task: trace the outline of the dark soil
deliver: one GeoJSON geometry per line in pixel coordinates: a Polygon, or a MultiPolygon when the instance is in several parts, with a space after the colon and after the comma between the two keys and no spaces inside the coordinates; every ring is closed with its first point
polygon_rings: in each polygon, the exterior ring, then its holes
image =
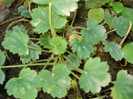
{"type": "MultiPolygon", "coordinates": [[[[123,69],[128,71],[129,74],[133,75],[133,64],[128,63],[127,66],[123,66],[120,64],[124,64],[124,60],[120,61],[117,61],[117,62],[113,59],[111,57],[108,53],[103,52],[103,56],[101,57],[102,61],[106,61],[110,67],[109,70],[110,73],[112,78],[112,81],[114,81],[116,80],[116,76],[118,72],[119,71],[123,69]]],[[[15,20],[14,20],[0,26],[0,50],[1,48],[4,52],[5,51],[7,57],[5,65],[7,66],[10,65],[22,64],[20,60],[18,55],[14,55],[8,51],[3,49],[2,45],[1,44],[3,40],[4,36],[2,36],[5,31],[9,25],[10,24],[15,20]]],[[[16,99],[12,97],[14,96],[8,96],[6,91],[4,88],[5,85],[7,81],[13,77],[17,77],[19,73],[22,68],[14,68],[10,69],[4,69],[6,75],[6,79],[3,85],[0,85],[0,99],[16,99]]],[[[67,96],[61,99],[87,99],[96,98],[97,96],[90,93],[85,93],[77,86],[78,87],[74,89],[70,89],[67,96]]],[[[74,26],[80,26],[85,27],[86,23],[86,19],[82,17],[87,17],[87,13],[88,11],[83,7],[84,5],[85,4],[81,2],[80,4],[79,2],[79,7],[76,19],[74,23],[74,26]]],[[[99,96],[103,96],[103,99],[112,99],[110,95],[111,89],[111,88],[113,85],[111,82],[107,87],[102,89],[102,90],[99,94],[99,96]]],[[[30,37],[40,37],[37,35],[33,34],[32,28],[30,24],[27,22],[19,22],[13,25],[18,25],[22,24],[30,31],[28,32],[30,37]]],[[[116,43],[120,43],[121,39],[116,33],[110,33],[108,36],[108,41],[115,41],[116,43]]],[[[39,91],[37,99],[54,99],[48,94],[44,93],[41,91],[39,91]]],[[[5,19],[8,20],[12,18],[17,17],[13,14],[16,12],[15,6],[16,8],[15,3],[10,7],[11,11],[10,15],[5,19]]],[[[130,33],[125,42],[123,45],[123,47],[126,43],[133,42],[133,32],[130,32],[130,33]]],[[[128,7],[132,7],[133,3],[132,0],[123,0],[124,5],[128,7]]],[[[51,55],[47,54],[44,54],[39,57],[42,59],[47,58],[51,55]]],[[[44,67],[35,67],[31,69],[34,69],[39,71],[44,67]]],[[[105,27],[107,27],[106,24],[105,27]]],[[[19,19],[15,19],[17,20],[19,19]]]]}

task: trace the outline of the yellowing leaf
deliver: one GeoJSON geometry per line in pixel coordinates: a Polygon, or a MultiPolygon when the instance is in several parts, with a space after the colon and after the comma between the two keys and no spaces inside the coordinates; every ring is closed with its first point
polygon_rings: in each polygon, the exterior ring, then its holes
{"type": "Polygon", "coordinates": [[[69,42],[73,41],[72,40],[72,39],[77,38],[78,38],[78,40],[84,39],[83,38],[83,37],[77,34],[73,34],[69,36],[69,42]]]}

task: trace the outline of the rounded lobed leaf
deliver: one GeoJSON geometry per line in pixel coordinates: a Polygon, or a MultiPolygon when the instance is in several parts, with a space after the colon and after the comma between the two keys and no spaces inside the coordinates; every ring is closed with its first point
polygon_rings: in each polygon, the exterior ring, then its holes
{"type": "Polygon", "coordinates": [[[5,80],[5,76],[4,72],[0,69],[0,85],[1,83],[2,85],[5,80]]]}
{"type": "MultiPolygon", "coordinates": [[[[2,66],[5,62],[6,57],[3,51],[0,50],[0,66],[2,66]]],[[[4,72],[0,69],[0,84],[4,84],[3,83],[5,80],[5,76],[4,72]]]]}
{"type": "Polygon", "coordinates": [[[5,62],[6,57],[3,51],[0,50],[0,66],[2,66],[5,62]]]}
{"type": "Polygon", "coordinates": [[[105,11],[104,16],[105,21],[109,26],[111,30],[113,28],[112,19],[113,21],[113,16],[107,11],[105,11]]]}
{"type": "Polygon", "coordinates": [[[50,35],[48,34],[42,34],[39,39],[39,43],[42,45],[43,45],[44,48],[51,48],[51,46],[49,42],[50,38],[50,35]]]}
{"type": "Polygon", "coordinates": [[[36,0],[31,0],[34,2],[40,4],[47,4],[51,3],[52,7],[52,10],[56,10],[54,11],[59,14],[65,16],[63,15],[68,16],[70,16],[70,12],[71,12],[75,11],[78,7],[78,3],[77,5],[78,0],[66,0],[62,2],[62,0],[38,0],[40,1],[36,0]]]}
{"type": "Polygon", "coordinates": [[[124,70],[122,70],[118,72],[116,81],[112,90],[111,96],[115,99],[132,99],[133,97],[133,91],[132,93],[133,85],[133,76],[126,73],[128,72],[124,70]]]}
{"type": "Polygon", "coordinates": [[[31,70],[28,68],[24,69],[23,69],[20,71],[19,78],[13,78],[9,80],[6,84],[5,89],[7,89],[7,91],[8,95],[12,95],[16,98],[27,99],[35,99],[37,96],[37,90],[36,88],[38,87],[37,80],[34,78],[38,75],[37,74],[34,70],[31,70]]]}
{"type": "Polygon", "coordinates": [[[122,49],[124,52],[124,58],[129,62],[133,64],[133,43],[129,43],[125,45],[122,49]]]}
{"type": "Polygon", "coordinates": [[[66,57],[71,61],[71,63],[68,60],[66,61],[67,66],[70,70],[74,70],[74,67],[72,66],[72,64],[75,65],[76,67],[79,67],[80,66],[81,61],[79,57],[74,54],[71,54],[66,57]],[[72,63],[72,64],[71,63],[72,63]]]}
{"type": "Polygon", "coordinates": [[[119,36],[124,37],[128,31],[130,27],[130,20],[121,16],[119,17],[117,17],[113,18],[112,23],[115,30],[116,28],[116,32],[119,36]]]}
{"type": "Polygon", "coordinates": [[[11,51],[9,52],[12,52],[14,54],[24,55],[28,55],[29,53],[29,47],[28,49],[27,45],[29,41],[29,38],[27,34],[22,32],[18,33],[16,32],[14,32],[10,34],[10,36],[5,37],[3,43],[2,41],[2,45],[5,46],[3,47],[9,50],[11,51]]]}
{"type": "Polygon", "coordinates": [[[87,29],[83,29],[81,32],[82,37],[84,37],[86,41],[87,41],[94,45],[95,44],[99,43],[99,41],[104,41],[107,37],[106,30],[102,25],[98,25],[98,22],[94,20],[88,20],[87,23],[87,29]]]}
{"type": "Polygon", "coordinates": [[[13,26],[13,28],[7,31],[6,35],[5,33],[5,37],[11,36],[9,35],[15,32],[18,33],[23,32],[21,33],[27,34],[27,29],[22,25],[18,26],[20,25],[15,25],[17,26],[13,26]]]}
{"type": "MultiPolygon", "coordinates": [[[[35,27],[34,31],[38,33],[43,33],[47,32],[50,28],[49,19],[49,9],[46,5],[46,7],[42,7],[36,8],[32,10],[32,15],[31,15],[33,19],[32,19],[31,23],[33,27],[35,27]]],[[[61,27],[65,26],[66,22],[67,22],[66,17],[59,16],[58,13],[57,15],[53,9],[51,13],[52,13],[52,17],[51,21],[52,19],[52,24],[53,28],[63,28],[61,27]]]]}
{"type": "Polygon", "coordinates": [[[113,58],[117,61],[120,60],[124,57],[124,53],[121,49],[119,45],[114,42],[108,43],[110,42],[104,41],[106,42],[102,42],[104,43],[102,44],[106,46],[104,48],[105,52],[109,52],[112,58],[113,58]]]}
{"type": "Polygon", "coordinates": [[[39,74],[37,78],[38,78],[40,83],[41,87],[43,87],[43,91],[49,93],[54,97],[62,98],[63,97],[67,94],[67,90],[70,88],[71,82],[70,84],[71,79],[68,75],[70,74],[70,72],[67,67],[63,64],[56,64],[58,65],[54,66],[52,73],[46,70],[42,70],[39,74]]]}
{"type": "Polygon", "coordinates": [[[107,72],[109,68],[109,67],[106,62],[100,62],[100,58],[98,57],[94,58],[90,58],[89,61],[88,59],[84,67],[84,71],[86,71],[86,73],[83,73],[80,78],[79,81],[80,88],[83,89],[86,93],[90,91],[94,94],[97,93],[99,93],[101,89],[101,87],[104,87],[108,85],[111,80],[110,74],[107,72]]]}
{"type": "Polygon", "coordinates": [[[95,20],[99,22],[99,23],[103,21],[104,17],[104,10],[101,8],[93,8],[95,9],[90,9],[88,13],[88,16],[89,20],[95,20]]]}
{"type": "Polygon", "coordinates": [[[28,45],[28,46],[32,47],[32,48],[29,48],[29,54],[25,56],[23,55],[20,56],[20,60],[21,60],[23,64],[30,62],[31,60],[36,61],[38,58],[39,60],[39,55],[41,55],[41,50],[40,52],[41,48],[40,46],[35,44],[31,41],[30,41],[28,45]],[[33,48],[34,48],[35,49],[31,49],[33,48]],[[37,49],[39,50],[36,50],[37,49]]]}
{"type": "Polygon", "coordinates": [[[110,1],[108,0],[85,0],[85,5],[87,9],[92,8],[96,8],[100,7],[106,3],[110,1]]]}
{"type": "Polygon", "coordinates": [[[61,37],[55,36],[57,37],[54,36],[53,38],[49,40],[50,44],[52,47],[52,52],[57,55],[60,55],[66,52],[67,44],[67,42],[61,37]]]}
{"type": "Polygon", "coordinates": [[[54,84],[52,74],[50,71],[46,70],[42,70],[42,71],[38,73],[40,74],[36,77],[38,78],[40,87],[42,87],[44,92],[51,93],[51,89],[52,91],[51,86],[54,84]]]}
{"type": "Polygon", "coordinates": [[[54,5],[52,6],[54,10],[55,8],[56,13],[57,13],[64,16],[64,15],[69,16],[70,16],[70,12],[71,12],[75,11],[78,7],[78,6],[77,2],[80,0],[64,0],[62,3],[62,0],[53,0],[52,4],[54,5]]]}
{"type": "Polygon", "coordinates": [[[47,4],[51,1],[54,1],[52,0],[30,0],[33,2],[39,4],[47,4]]]}
{"type": "MultiPolygon", "coordinates": [[[[127,8],[125,6],[122,12],[122,16],[125,18],[127,18],[131,20],[133,24],[133,16],[132,18],[133,14],[133,9],[131,8],[127,8]]],[[[132,24],[132,29],[131,29],[133,32],[133,26],[132,24]]]]}
{"type": "Polygon", "coordinates": [[[22,5],[18,8],[18,12],[22,13],[21,14],[21,16],[28,17],[30,17],[30,13],[29,13],[28,9],[27,9],[23,6],[22,5]]]}
{"type": "Polygon", "coordinates": [[[69,69],[65,66],[67,65],[61,64],[57,64],[53,69],[52,73],[54,74],[52,75],[61,76],[66,76],[70,74],[70,70],[67,70],[69,69]],[[64,75],[61,75],[62,74],[64,75]]]}
{"type": "Polygon", "coordinates": [[[114,2],[116,3],[112,3],[114,4],[112,5],[114,10],[115,10],[116,13],[121,13],[123,9],[123,4],[119,2],[114,2]]]}
{"type": "Polygon", "coordinates": [[[72,39],[72,40],[70,44],[72,46],[72,50],[75,52],[77,52],[77,55],[80,57],[78,58],[82,58],[85,59],[90,57],[90,54],[94,52],[94,49],[92,45],[87,42],[83,39],[81,40],[77,40],[79,39],[76,38],[72,39]]]}

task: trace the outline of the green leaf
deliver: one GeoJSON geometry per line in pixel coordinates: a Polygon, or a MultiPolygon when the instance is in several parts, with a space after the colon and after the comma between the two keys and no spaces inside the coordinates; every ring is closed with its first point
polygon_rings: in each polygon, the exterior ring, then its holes
{"type": "Polygon", "coordinates": [[[12,0],[2,0],[8,3],[12,3],[14,1],[12,0]]]}
{"type": "Polygon", "coordinates": [[[38,78],[40,80],[40,84],[42,88],[43,86],[43,91],[51,94],[51,96],[60,98],[64,97],[67,93],[67,91],[70,87],[71,83],[70,84],[71,78],[69,76],[70,72],[67,67],[63,64],[59,64],[55,66],[54,67],[52,73],[46,70],[43,70],[39,73],[38,78]]]}
{"type": "Polygon", "coordinates": [[[124,52],[124,58],[129,62],[133,64],[133,43],[129,43],[125,45],[122,49],[124,52]]]}
{"type": "MultiPolygon", "coordinates": [[[[0,50],[0,66],[2,66],[5,62],[6,57],[3,51],[0,50]]],[[[2,85],[5,80],[5,75],[1,69],[0,70],[0,85],[1,83],[2,85]]]]}
{"type": "Polygon", "coordinates": [[[77,38],[76,38],[72,39],[72,40],[70,44],[72,46],[72,50],[75,52],[77,52],[77,55],[81,58],[85,59],[90,57],[90,54],[94,52],[94,49],[92,45],[87,42],[83,39],[79,41],[77,38]]]}
{"type": "Polygon", "coordinates": [[[123,9],[123,4],[119,2],[115,2],[115,4],[114,2],[112,6],[116,13],[121,13],[123,9]]]}
{"type": "Polygon", "coordinates": [[[106,42],[102,42],[104,43],[102,44],[106,46],[104,48],[105,52],[109,52],[112,58],[113,58],[117,61],[122,59],[124,56],[124,54],[119,45],[114,42],[108,43],[110,42],[104,41],[106,42]]]}
{"type": "MultiPolygon", "coordinates": [[[[133,14],[133,9],[132,8],[128,8],[124,7],[124,8],[121,14],[122,14],[122,16],[131,20],[133,24],[133,16],[132,18],[133,14]]],[[[133,26],[132,24],[132,29],[131,29],[133,32],[133,26]]]]}
{"type": "Polygon", "coordinates": [[[109,26],[111,30],[113,28],[112,19],[113,21],[113,16],[107,11],[105,11],[104,16],[105,21],[109,26]]]}
{"type": "Polygon", "coordinates": [[[9,80],[6,84],[5,89],[7,89],[7,91],[8,95],[12,95],[16,98],[27,99],[36,99],[37,95],[37,88],[36,90],[37,86],[37,80],[34,78],[38,75],[37,74],[34,70],[30,70],[30,68],[26,68],[25,70],[25,68],[21,70],[18,78],[13,78],[9,80]]]}
{"type": "Polygon", "coordinates": [[[55,36],[57,37],[54,36],[53,38],[49,40],[50,43],[52,47],[52,52],[57,55],[57,54],[60,55],[66,52],[67,44],[67,42],[61,37],[55,36]]]}
{"type": "Polygon", "coordinates": [[[100,7],[106,3],[110,1],[108,0],[84,0],[86,1],[85,4],[85,5],[87,9],[92,8],[96,8],[100,7]]]}
{"type": "Polygon", "coordinates": [[[90,91],[94,94],[97,93],[99,93],[101,89],[101,87],[104,87],[108,85],[111,80],[110,74],[107,72],[109,68],[109,67],[106,62],[100,62],[100,58],[98,57],[94,58],[90,58],[89,61],[88,59],[84,67],[84,71],[86,71],[86,73],[83,73],[80,78],[79,81],[80,88],[83,89],[86,93],[90,91]]]}
{"type": "Polygon", "coordinates": [[[0,50],[0,66],[2,66],[5,62],[6,57],[3,51],[0,50]]]}
{"type": "Polygon", "coordinates": [[[114,1],[115,0],[109,0],[108,4],[111,6],[113,5],[114,1]]]}
{"type": "MultiPolygon", "coordinates": [[[[35,27],[34,31],[38,33],[43,33],[47,32],[50,28],[49,19],[49,8],[47,7],[38,7],[40,8],[36,8],[32,10],[32,15],[31,15],[33,19],[32,19],[31,23],[33,27],[35,27]]],[[[61,28],[64,26],[65,26],[66,22],[67,22],[66,17],[59,16],[59,15],[55,13],[56,12],[52,10],[52,24],[53,28],[58,28],[56,29],[61,28]]]]}
{"type": "Polygon", "coordinates": [[[88,20],[87,23],[87,29],[82,29],[81,33],[82,37],[84,37],[86,41],[87,41],[94,45],[95,44],[99,43],[99,41],[104,41],[107,37],[106,30],[102,25],[98,25],[98,22],[94,20],[88,20]]]}
{"type": "Polygon", "coordinates": [[[7,37],[11,35],[11,34],[15,32],[18,33],[23,32],[21,33],[27,34],[27,32],[28,32],[26,28],[22,25],[18,26],[20,25],[17,25],[12,28],[13,29],[8,30],[8,31],[5,35],[5,37],[7,37]]]}
{"type": "Polygon", "coordinates": [[[104,10],[101,8],[93,8],[95,9],[90,9],[88,13],[88,17],[90,21],[91,18],[91,20],[95,20],[99,22],[99,23],[103,21],[104,17],[104,10]]]}
{"type": "Polygon", "coordinates": [[[29,53],[29,47],[28,49],[27,45],[29,41],[29,38],[27,34],[22,32],[16,33],[18,32],[14,32],[12,33],[7,37],[5,37],[3,43],[2,41],[2,45],[5,46],[3,47],[9,50],[11,51],[9,52],[12,52],[14,54],[24,55],[28,55],[29,53]]]}
{"type": "Polygon", "coordinates": [[[51,85],[53,85],[54,84],[52,74],[50,71],[46,70],[42,70],[42,71],[38,73],[40,74],[36,77],[39,79],[39,83],[40,87],[42,87],[44,92],[51,93],[51,85]]]}
{"type": "Polygon", "coordinates": [[[70,70],[74,70],[74,67],[70,64],[72,63],[74,65],[77,67],[79,67],[81,62],[80,58],[74,54],[71,54],[66,57],[72,62],[70,63],[68,60],[66,62],[67,66],[70,70]]]}
{"type": "Polygon", "coordinates": [[[133,76],[126,73],[128,72],[124,70],[122,70],[118,72],[116,81],[112,90],[111,96],[112,94],[113,99],[132,99],[133,97],[133,90],[132,92],[133,86],[133,76]]]}
{"type": "Polygon", "coordinates": [[[4,72],[0,69],[0,85],[1,83],[2,85],[5,80],[5,76],[4,72]]]}
{"type": "Polygon", "coordinates": [[[41,47],[40,46],[35,44],[31,41],[30,41],[28,45],[29,46],[35,48],[35,49],[29,48],[29,54],[25,56],[24,55],[20,56],[20,60],[21,60],[23,64],[30,62],[32,60],[33,61],[37,61],[35,60],[39,59],[39,55],[41,55],[41,51],[38,50],[34,50],[36,49],[40,49],[41,50],[41,47]]]}
{"type": "Polygon", "coordinates": [[[64,16],[64,15],[69,16],[70,16],[70,12],[71,12],[75,11],[78,7],[77,2],[79,1],[77,0],[64,0],[62,3],[62,0],[31,0],[34,2],[40,4],[47,4],[51,3],[52,7],[52,11],[54,9],[56,12],[57,13],[64,16]]]}
{"type": "Polygon", "coordinates": [[[50,35],[48,34],[42,34],[39,39],[39,43],[42,45],[43,45],[44,48],[51,48],[51,46],[49,42],[50,38],[50,35]]]}
{"type": "Polygon", "coordinates": [[[22,6],[18,7],[18,12],[22,13],[21,14],[21,16],[28,17],[30,17],[30,13],[29,13],[28,9],[25,9],[24,6],[20,5],[22,6]]]}
{"type": "Polygon", "coordinates": [[[50,2],[54,0],[31,0],[33,2],[39,4],[48,4],[49,2],[50,1],[50,2]]]}
{"type": "Polygon", "coordinates": [[[121,16],[119,17],[112,18],[114,19],[112,20],[113,26],[116,30],[116,32],[119,36],[124,37],[128,31],[128,30],[130,26],[130,20],[121,16]]]}

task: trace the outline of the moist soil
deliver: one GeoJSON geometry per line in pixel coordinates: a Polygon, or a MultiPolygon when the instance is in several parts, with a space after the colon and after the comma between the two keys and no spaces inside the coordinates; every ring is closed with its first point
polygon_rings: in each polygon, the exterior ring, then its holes
{"type": "MultiPolygon", "coordinates": [[[[117,73],[121,70],[127,70],[129,74],[133,75],[133,64],[127,63],[127,65],[126,66],[122,66],[125,64],[125,60],[124,59],[121,61],[117,61],[117,63],[114,59],[113,60],[109,54],[104,52],[103,47],[101,43],[100,42],[97,46],[98,49],[103,51],[98,52],[97,50],[97,53],[95,57],[100,56],[102,61],[106,61],[108,63],[109,67],[109,73],[111,74],[111,78],[113,82],[114,80],[115,82],[117,73]]],[[[89,99],[96,98],[101,95],[102,99],[112,99],[110,95],[111,89],[112,86],[113,88],[113,84],[111,82],[107,87],[103,88],[102,88],[101,92],[97,95],[94,95],[89,92],[90,93],[84,93],[80,88],[79,90],[79,86],[73,89],[72,88],[68,91],[68,95],[61,99],[89,99]]],[[[12,22],[19,20],[20,19],[15,19],[15,20],[8,22],[2,25],[0,25],[0,49],[3,51],[5,51],[7,58],[5,64],[5,66],[12,65],[22,64],[18,55],[15,55],[4,49],[1,44],[4,38],[4,35],[3,35],[6,31],[9,25],[13,23],[12,22]]],[[[18,77],[18,75],[20,71],[22,68],[13,68],[11,69],[3,69],[6,75],[6,79],[3,85],[0,85],[0,99],[16,99],[12,96],[8,96],[6,91],[4,88],[5,85],[7,81],[13,77],[18,77]]],[[[77,13],[76,20],[75,18],[74,26],[86,27],[86,20],[88,9],[87,11],[84,7],[84,2],[79,2],[79,7],[77,13]]],[[[29,32],[28,33],[30,37],[39,37],[39,35],[33,34],[33,29],[29,22],[18,22],[12,25],[12,26],[16,25],[20,25],[22,24],[27,28],[29,32]]],[[[19,4],[16,2],[14,2],[10,8],[11,11],[7,18],[4,20],[9,20],[16,17],[15,13],[18,13],[15,6],[19,4]]],[[[110,33],[107,40],[110,41],[115,41],[116,43],[120,43],[121,39],[115,32],[114,33],[110,33]]],[[[45,93],[39,90],[37,99],[53,99],[50,95],[45,93]]],[[[123,0],[123,2],[124,6],[128,7],[133,8],[133,1],[131,0],[123,0]]],[[[133,42],[133,32],[130,32],[130,33],[127,38],[123,45],[123,46],[128,43],[133,42]]],[[[50,54],[43,53],[40,57],[40,59],[46,59],[50,57],[50,54]]],[[[40,67],[34,67],[30,68],[33,69],[37,71],[39,71],[44,67],[38,66],[40,67]]],[[[108,26],[105,25],[105,27],[108,31],[108,26]]],[[[49,67],[48,69],[50,69],[49,67]]],[[[82,69],[82,66],[81,67],[82,69]]]]}

